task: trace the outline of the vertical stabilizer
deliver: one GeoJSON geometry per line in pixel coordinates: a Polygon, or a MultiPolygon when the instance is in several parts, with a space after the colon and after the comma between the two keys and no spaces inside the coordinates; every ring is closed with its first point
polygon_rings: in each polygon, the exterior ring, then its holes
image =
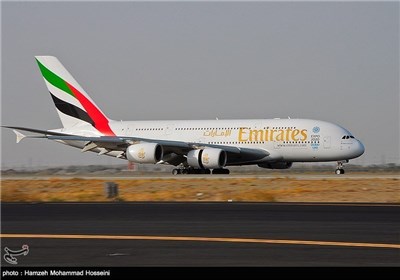
{"type": "Polygon", "coordinates": [[[80,124],[87,123],[91,125],[104,135],[115,135],[109,125],[109,120],[106,116],[77,82],[56,57],[50,56],[37,56],[35,57],[48,89],[57,109],[59,116],[64,127],[69,128],[80,124]]]}

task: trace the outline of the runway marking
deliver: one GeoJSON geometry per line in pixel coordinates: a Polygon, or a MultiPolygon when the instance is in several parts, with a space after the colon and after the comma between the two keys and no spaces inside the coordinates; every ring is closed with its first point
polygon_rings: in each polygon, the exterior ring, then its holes
{"type": "Polygon", "coordinates": [[[145,240],[168,241],[185,241],[208,242],[219,242],[242,243],[280,244],[299,245],[337,246],[342,247],[358,247],[381,248],[400,249],[400,244],[369,243],[347,242],[325,241],[295,240],[266,239],[244,238],[214,237],[191,237],[169,236],[135,236],[113,235],[84,235],[50,234],[0,234],[1,238],[44,238],[53,239],[97,239],[120,240],[145,240]]]}

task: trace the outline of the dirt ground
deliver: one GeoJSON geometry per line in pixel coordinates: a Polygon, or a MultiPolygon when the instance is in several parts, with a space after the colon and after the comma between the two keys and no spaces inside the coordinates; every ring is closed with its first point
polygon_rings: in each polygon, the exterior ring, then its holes
{"type": "Polygon", "coordinates": [[[110,181],[106,179],[54,178],[39,180],[1,179],[1,202],[34,202],[115,201],[222,201],[285,202],[358,202],[381,203],[400,203],[400,180],[396,178],[371,178],[357,179],[351,178],[338,180],[334,179],[306,179],[284,178],[215,178],[197,179],[193,178],[183,179],[151,179],[147,178],[112,180],[118,184],[119,194],[118,198],[106,198],[104,183],[110,181]]]}

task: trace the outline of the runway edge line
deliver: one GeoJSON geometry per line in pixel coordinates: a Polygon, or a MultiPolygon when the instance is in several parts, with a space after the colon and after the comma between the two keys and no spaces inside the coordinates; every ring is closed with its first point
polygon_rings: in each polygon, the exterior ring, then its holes
{"type": "Polygon", "coordinates": [[[206,237],[172,236],[150,236],[106,235],[80,235],[58,234],[7,234],[1,233],[0,238],[26,238],[39,239],[37,238],[46,239],[92,239],[115,240],[140,240],[173,241],[211,242],[220,242],[243,243],[273,244],[303,245],[324,246],[354,247],[382,248],[395,249],[400,249],[400,244],[370,243],[349,242],[331,241],[294,240],[267,239],[245,238],[219,237],[206,237]]]}

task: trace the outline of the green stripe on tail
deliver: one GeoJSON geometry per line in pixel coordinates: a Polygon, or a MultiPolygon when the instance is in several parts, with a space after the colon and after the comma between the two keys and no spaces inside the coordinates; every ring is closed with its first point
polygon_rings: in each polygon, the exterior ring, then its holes
{"type": "Polygon", "coordinates": [[[76,98],[72,91],[70,89],[67,85],[67,84],[63,79],[59,77],[48,69],[42,64],[40,62],[37,58],[36,60],[37,62],[41,72],[43,76],[49,83],[63,91],[67,93],[76,98]]]}

